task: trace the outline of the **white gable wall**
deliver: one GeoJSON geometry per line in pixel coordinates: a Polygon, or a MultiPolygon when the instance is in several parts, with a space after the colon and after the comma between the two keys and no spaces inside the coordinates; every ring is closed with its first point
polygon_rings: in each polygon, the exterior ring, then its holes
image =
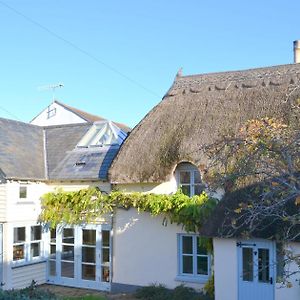
{"type": "MultiPolygon", "coordinates": [[[[275,300],[287,300],[285,299],[294,300],[299,299],[300,292],[299,271],[299,267],[296,263],[292,263],[288,266],[287,267],[290,272],[296,271],[294,272],[296,272],[295,276],[291,279],[292,286],[289,288],[282,288],[279,283],[276,285],[275,294],[275,300]]],[[[292,243],[286,248],[291,251],[296,255],[300,255],[300,244],[298,243],[292,243]]]]}
{"type": "Polygon", "coordinates": [[[30,122],[31,124],[41,126],[59,125],[64,124],[85,123],[87,122],[85,120],[69,110],[59,104],[55,102],[51,104],[50,103],[49,109],[51,110],[55,109],[56,110],[55,115],[49,118],[48,117],[48,107],[44,110],[36,117],[30,122]]]}

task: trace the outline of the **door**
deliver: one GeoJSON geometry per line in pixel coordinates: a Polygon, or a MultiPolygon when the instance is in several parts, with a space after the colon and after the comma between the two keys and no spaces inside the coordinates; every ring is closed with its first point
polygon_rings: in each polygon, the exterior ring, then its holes
{"type": "Polygon", "coordinates": [[[88,225],[83,227],[79,226],[71,227],[67,227],[51,230],[50,234],[49,247],[48,274],[48,282],[52,283],[85,288],[90,288],[108,291],[110,290],[111,250],[111,237],[110,228],[102,225],[88,225]]]}
{"type": "Polygon", "coordinates": [[[274,286],[275,282],[274,275],[274,243],[267,241],[246,241],[237,243],[238,249],[238,290],[239,300],[274,300],[274,286]]]}

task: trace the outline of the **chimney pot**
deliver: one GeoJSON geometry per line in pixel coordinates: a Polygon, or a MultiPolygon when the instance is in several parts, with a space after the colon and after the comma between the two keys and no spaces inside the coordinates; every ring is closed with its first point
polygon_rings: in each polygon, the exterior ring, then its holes
{"type": "Polygon", "coordinates": [[[297,40],[293,42],[294,48],[294,63],[300,63],[300,40],[297,40]]]}

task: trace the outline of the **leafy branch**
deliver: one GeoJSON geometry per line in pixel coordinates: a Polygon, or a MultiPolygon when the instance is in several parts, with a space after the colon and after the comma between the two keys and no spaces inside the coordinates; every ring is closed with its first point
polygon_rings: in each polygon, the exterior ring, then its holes
{"type": "Polygon", "coordinates": [[[164,224],[168,221],[172,223],[181,224],[186,231],[191,232],[197,232],[209,217],[217,204],[217,200],[210,197],[205,193],[191,197],[186,196],[180,191],[171,195],[132,193],[128,194],[118,191],[114,191],[107,195],[102,193],[96,188],[89,188],[71,192],[66,192],[60,189],[50,193],[45,194],[42,198],[42,211],[39,218],[41,223],[47,223],[53,228],[60,224],[78,224],[94,222],[98,218],[104,215],[111,213],[117,208],[135,208],[139,211],[148,212],[153,216],[161,215],[164,216],[164,224]]]}

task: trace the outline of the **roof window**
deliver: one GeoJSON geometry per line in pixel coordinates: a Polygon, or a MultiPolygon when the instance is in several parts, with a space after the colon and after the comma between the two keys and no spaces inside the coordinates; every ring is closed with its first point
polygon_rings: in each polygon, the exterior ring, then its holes
{"type": "Polygon", "coordinates": [[[77,146],[80,147],[103,146],[118,145],[120,145],[126,137],[126,133],[125,133],[110,121],[102,121],[104,122],[100,122],[94,123],[94,124],[78,144],[77,146]]]}

